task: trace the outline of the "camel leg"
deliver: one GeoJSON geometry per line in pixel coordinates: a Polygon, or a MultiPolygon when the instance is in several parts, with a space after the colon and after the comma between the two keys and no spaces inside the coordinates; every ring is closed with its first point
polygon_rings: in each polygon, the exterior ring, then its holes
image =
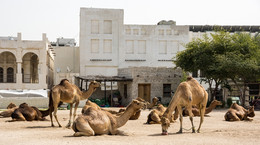
{"type": "Polygon", "coordinates": [[[200,122],[198,130],[197,128],[197,133],[200,133],[200,129],[202,124],[204,120],[205,111],[206,105],[202,105],[201,103],[199,110],[200,110],[200,122]]]}
{"type": "Polygon", "coordinates": [[[83,117],[78,117],[74,123],[73,124],[74,127],[73,128],[74,132],[75,131],[74,135],[75,137],[84,136],[94,136],[95,134],[94,130],[90,127],[89,123],[82,118],[83,117]]]}
{"type": "Polygon", "coordinates": [[[70,103],[70,108],[69,121],[67,125],[66,124],[66,128],[70,128],[71,124],[72,111],[73,107],[73,103],[70,103]]]}
{"type": "MultiPolygon", "coordinates": [[[[59,122],[57,116],[58,104],[56,103],[54,103],[53,107],[54,105],[54,113],[53,114],[60,128],[61,127],[62,127],[59,122]]],[[[53,126],[53,121],[52,124],[53,126]]]]}
{"type": "Polygon", "coordinates": [[[73,120],[74,121],[75,121],[77,108],[78,108],[79,102],[76,102],[74,107],[73,120]]]}
{"type": "Polygon", "coordinates": [[[188,106],[187,109],[189,117],[191,122],[192,128],[192,133],[195,133],[195,129],[193,121],[193,116],[194,116],[192,112],[192,106],[188,106]]]}
{"type": "Polygon", "coordinates": [[[51,122],[51,126],[54,127],[52,115],[53,110],[50,106],[49,109],[50,107],[49,112],[51,122]]]}
{"type": "Polygon", "coordinates": [[[182,124],[183,118],[182,111],[182,107],[181,106],[177,106],[177,109],[180,116],[179,121],[180,119],[180,130],[176,133],[182,133],[182,124]]]}

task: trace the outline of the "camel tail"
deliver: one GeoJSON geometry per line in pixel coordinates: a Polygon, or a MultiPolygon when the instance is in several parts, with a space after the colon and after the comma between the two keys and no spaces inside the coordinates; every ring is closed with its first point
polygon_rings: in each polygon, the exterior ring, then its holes
{"type": "MultiPolygon", "coordinates": [[[[52,95],[52,89],[49,94],[49,110],[48,108],[49,112],[51,110],[52,113],[54,110],[53,102],[52,95]]],[[[59,108],[60,106],[64,103],[60,101],[58,105],[59,108]]]]}
{"type": "MultiPolygon", "coordinates": [[[[50,108],[46,109],[48,110],[38,110],[41,112],[42,116],[43,117],[44,117],[48,116],[50,112],[50,108]]],[[[53,111],[53,110],[52,109],[52,111],[53,111]]]]}

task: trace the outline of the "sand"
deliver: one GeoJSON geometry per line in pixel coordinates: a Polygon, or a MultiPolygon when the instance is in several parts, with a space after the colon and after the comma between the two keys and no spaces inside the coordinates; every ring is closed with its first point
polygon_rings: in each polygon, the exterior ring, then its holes
{"type": "MultiPolygon", "coordinates": [[[[252,122],[247,121],[233,122],[228,122],[224,121],[224,115],[227,109],[224,110],[214,110],[210,113],[210,117],[206,117],[201,129],[201,133],[191,133],[191,130],[185,131],[184,129],[183,134],[175,134],[179,129],[179,121],[172,123],[168,131],[170,135],[164,136],[161,135],[161,128],[160,124],[149,125],[145,124],[149,110],[142,111],[140,118],[137,120],[129,120],[124,127],[119,128],[119,130],[124,132],[124,135],[106,135],[86,137],[73,137],[73,130],[71,129],[55,127],[51,127],[50,124],[49,117],[47,117],[47,121],[17,122],[5,122],[12,118],[0,118],[0,145],[75,145],[85,144],[96,145],[120,145],[124,144],[157,145],[161,144],[162,145],[170,144],[187,145],[191,144],[194,145],[198,144],[201,145],[206,144],[213,145],[211,144],[222,145],[232,144],[239,145],[251,144],[260,145],[260,111],[255,111],[256,116],[252,122]]],[[[69,114],[69,110],[58,110],[58,116],[60,121],[63,126],[67,125],[69,114]]],[[[185,117],[183,127],[187,129],[191,129],[191,124],[188,117],[185,117]]],[[[195,127],[198,127],[200,118],[198,116],[194,118],[195,127]]],[[[77,112],[80,113],[81,109],[80,107],[77,112]]],[[[118,108],[113,108],[111,109],[118,110],[118,108]]]]}

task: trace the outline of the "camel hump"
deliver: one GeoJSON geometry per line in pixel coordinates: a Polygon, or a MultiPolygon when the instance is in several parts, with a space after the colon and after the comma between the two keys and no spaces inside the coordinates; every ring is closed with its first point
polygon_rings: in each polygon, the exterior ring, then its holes
{"type": "Polygon", "coordinates": [[[188,76],[186,80],[188,81],[194,78],[192,76],[188,76]]]}
{"type": "Polygon", "coordinates": [[[68,82],[70,82],[66,79],[62,79],[64,80],[61,80],[59,85],[65,85],[66,80],[68,82]]]}

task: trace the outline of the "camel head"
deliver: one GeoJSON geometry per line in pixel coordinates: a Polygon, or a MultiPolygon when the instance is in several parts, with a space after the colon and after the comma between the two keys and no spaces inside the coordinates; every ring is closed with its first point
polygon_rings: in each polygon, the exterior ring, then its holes
{"type": "Polygon", "coordinates": [[[10,103],[7,107],[7,109],[11,109],[17,106],[13,103],[10,103]]]}
{"type": "Polygon", "coordinates": [[[19,105],[19,108],[22,108],[30,106],[26,103],[23,103],[19,105]]]}
{"type": "Polygon", "coordinates": [[[248,109],[248,113],[247,116],[252,117],[256,116],[255,115],[254,110],[254,106],[252,106],[248,109]]]}
{"type": "Polygon", "coordinates": [[[160,100],[156,97],[155,96],[152,100],[153,103],[156,104],[158,104],[156,103],[160,100]]]}
{"type": "Polygon", "coordinates": [[[89,85],[89,88],[94,88],[94,92],[95,91],[97,87],[98,88],[101,86],[99,82],[95,81],[91,81],[89,85]]]}
{"type": "Polygon", "coordinates": [[[69,83],[69,80],[65,79],[63,79],[61,80],[59,85],[65,85],[65,83],[69,83]]]}
{"type": "Polygon", "coordinates": [[[144,103],[134,99],[130,105],[131,106],[136,110],[137,110],[141,109],[144,105],[144,103]]]}
{"type": "Polygon", "coordinates": [[[162,135],[166,135],[169,133],[167,131],[170,126],[170,120],[166,117],[162,117],[161,120],[162,131],[162,135]]]}
{"type": "Polygon", "coordinates": [[[218,105],[222,105],[222,102],[217,100],[213,100],[211,103],[211,104],[218,105]]]}

